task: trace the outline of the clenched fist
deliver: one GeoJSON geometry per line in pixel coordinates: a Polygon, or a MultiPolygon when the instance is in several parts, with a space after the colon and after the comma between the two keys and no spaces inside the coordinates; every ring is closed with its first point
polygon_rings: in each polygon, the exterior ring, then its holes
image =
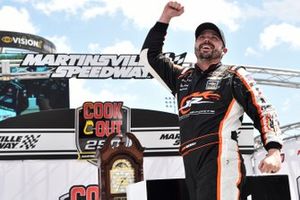
{"type": "Polygon", "coordinates": [[[270,149],[268,152],[268,154],[260,163],[258,167],[262,173],[275,173],[279,171],[281,167],[281,160],[280,151],[277,149],[270,149]]]}
{"type": "Polygon", "coordinates": [[[179,3],[175,1],[171,1],[169,2],[168,2],[164,8],[164,9],[160,18],[159,21],[165,23],[169,23],[172,18],[178,16],[180,16],[184,11],[184,7],[179,3]]]}

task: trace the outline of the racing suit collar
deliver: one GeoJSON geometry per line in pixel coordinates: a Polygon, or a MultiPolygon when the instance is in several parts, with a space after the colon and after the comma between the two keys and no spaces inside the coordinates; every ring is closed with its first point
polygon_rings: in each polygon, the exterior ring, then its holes
{"type": "Polygon", "coordinates": [[[203,71],[204,70],[201,70],[198,66],[196,62],[195,65],[194,64],[196,71],[201,73],[206,74],[213,71],[222,65],[222,63],[220,62],[216,64],[211,64],[208,69],[203,71]]]}

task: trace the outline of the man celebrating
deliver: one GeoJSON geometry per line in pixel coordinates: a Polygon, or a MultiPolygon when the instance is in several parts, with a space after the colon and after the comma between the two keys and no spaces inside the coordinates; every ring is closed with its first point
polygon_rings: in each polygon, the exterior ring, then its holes
{"type": "Polygon", "coordinates": [[[261,162],[259,167],[261,172],[272,173],[277,172],[280,168],[281,164],[280,151],[282,144],[277,116],[272,106],[268,104],[255,82],[243,67],[222,65],[221,60],[227,51],[225,38],[223,33],[215,24],[207,22],[199,25],[195,32],[195,54],[197,59],[194,68],[184,68],[173,63],[161,53],[168,25],[173,17],[180,16],[184,11],[184,7],[176,2],[168,2],[165,7],[159,20],[149,32],[144,43],[141,54],[141,59],[152,75],[168,87],[173,94],[177,95],[181,141],[180,152],[183,157],[185,169],[186,181],[189,190],[190,200],[240,200],[240,192],[243,185],[245,174],[245,168],[237,144],[237,131],[241,125],[243,115],[245,111],[253,121],[255,126],[259,130],[263,144],[268,153],[266,157],[261,162]]]}

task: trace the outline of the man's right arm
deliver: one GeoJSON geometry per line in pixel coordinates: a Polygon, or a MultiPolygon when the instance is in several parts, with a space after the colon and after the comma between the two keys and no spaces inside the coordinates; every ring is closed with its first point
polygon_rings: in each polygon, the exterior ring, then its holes
{"type": "Polygon", "coordinates": [[[168,26],[170,21],[173,17],[181,15],[183,12],[183,7],[176,2],[169,2],[165,7],[163,12],[158,22],[152,27],[147,36],[143,45],[142,50],[140,57],[141,61],[154,78],[155,78],[165,86],[172,92],[174,93],[176,89],[176,80],[179,74],[181,73],[182,69],[180,66],[176,65],[167,58],[163,56],[162,52],[162,48],[164,44],[164,40],[167,33],[168,26]]]}

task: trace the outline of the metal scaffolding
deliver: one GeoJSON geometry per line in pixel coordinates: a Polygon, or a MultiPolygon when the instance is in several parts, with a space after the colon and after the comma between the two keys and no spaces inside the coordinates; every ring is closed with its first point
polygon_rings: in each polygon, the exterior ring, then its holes
{"type": "Polygon", "coordinates": [[[44,66],[37,67],[33,68],[27,67],[20,67],[20,63],[23,61],[20,59],[16,59],[12,60],[6,59],[2,59],[4,60],[0,60],[0,81],[8,81],[16,79],[20,80],[29,79],[42,79],[49,78],[52,72],[52,68],[44,66]]]}
{"type": "Polygon", "coordinates": [[[265,85],[276,86],[283,87],[287,87],[291,88],[300,89],[300,71],[296,70],[285,69],[269,68],[263,67],[249,66],[245,66],[248,71],[252,73],[254,77],[258,84],[265,85]]]}

